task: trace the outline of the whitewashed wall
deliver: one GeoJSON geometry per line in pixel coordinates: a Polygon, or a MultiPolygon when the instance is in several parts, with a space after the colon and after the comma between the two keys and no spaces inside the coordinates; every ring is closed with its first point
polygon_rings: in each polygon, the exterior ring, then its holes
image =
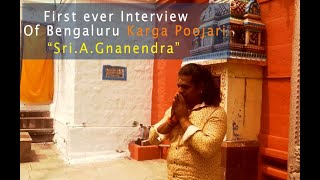
{"type": "MultiPolygon", "coordinates": [[[[54,119],[54,129],[55,133],[54,140],[63,158],[69,163],[100,161],[116,158],[129,155],[127,148],[129,141],[137,137],[138,131],[138,127],[132,127],[134,121],[150,126],[151,116],[153,73],[153,60],[87,60],[83,61],[77,60],[67,60],[62,57],[55,57],[54,66],[54,99],[52,105],[37,106],[35,110],[43,109],[47,110],[50,109],[51,115],[54,119]],[[127,68],[127,81],[106,80],[102,80],[102,65],[123,66],[127,68]],[[117,150],[126,151],[118,154],[117,150]]],[[[59,11],[68,11],[68,7],[66,6],[59,11]]],[[[20,108],[31,108],[31,106],[26,107],[21,103],[20,108]]],[[[67,37],[65,37],[65,42],[70,42],[67,37]]]]}
{"type": "Polygon", "coordinates": [[[75,163],[99,161],[107,160],[129,155],[127,147],[130,140],[137,137],[138,131],[138,127],[132,127],[134,121],[150,126],[152,97],[153,60],[83,60],[81,61],[63,60],[61,61],[55,61],[55,73],[55,96],[51,111],[55,120],[55,139],[57,146],[68,163],[75,163]],[[111,80],[102,80],[102,65],[122,66],[127,68],[127,81],[111,80]],[[115,150],[121,150],[126,152],[120,153],[115,150]]]}
{"type": "Polygon", "coordinates": [[[50,108],[51,117],[54,118],[54,129],[55,133],[54,140],[63,157],[68,161],[69,151],[69,145],[70,141],[69,134],[69,125],[73,124],[74,120],[75,96],[75,61],[71,60],[54,60],[54,98],[50,108]]]}

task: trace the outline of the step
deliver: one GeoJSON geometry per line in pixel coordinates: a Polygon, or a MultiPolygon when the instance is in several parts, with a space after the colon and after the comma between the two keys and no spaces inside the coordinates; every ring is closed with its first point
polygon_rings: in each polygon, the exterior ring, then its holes
{"type": "Polygon", "coordinates": [[[53,142],[54,132],[53,128],[44,128],[40,129],[20,129],[20,132],[28,132],[30,135],[32,139],[32,142],[36,143],[45,142],[53,142]]]}
{"type": "Polygon", "coordinates": [[[20,129],[34,129],[49,128],[53,128],[53,118],[49,117],[20,117],[20,129]]]}
{"type": "Polygon", "coordinates": [[[279,169],[279,168],[268,165],[263,165],[262,168],[262,173],[265,175],[273,177],[280,180],[286,180],[287,178],[287,173],[286,169],[279,169]]]}
{"type": "Polygon", "coordinates": [[[27,159],[30,159],[31,153],[31,147],[32,139],[28,132],[20,132],[20,162],[24,162],[29,160],[27,159]]]}
{"type": "Polygon", "coordinates": [[[20,110],[20,117],[50,117],[50,111],[46,110],[20,110]]]}
{"type": "Polygon", "coordinates": [[[40,128],[42,129],[38,128],[40,129],[20,129],[20,132],[27,132],[31,135],[46,134],[50,134],[54,132],[53,129],[54,128],[40,128]]]}

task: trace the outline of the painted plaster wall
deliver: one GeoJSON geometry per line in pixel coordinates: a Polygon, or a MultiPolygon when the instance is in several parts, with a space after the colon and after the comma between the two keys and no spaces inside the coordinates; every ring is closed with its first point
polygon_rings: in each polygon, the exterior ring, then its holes
{"type": "MultiPolygon", "coordinates": [[[[295,1],[282,0],[260,1],[262,21],[266,24],[267,40],[267,66],[264,70],[263,92],[262,99],[262,107],[261,128],[259,136],[261,151],[260,150],[261,156],[271,156],[271,159],[281,159],[284,163],[288,157],[288,147],[290,102],[290,98],[292,50],[292,45],[294,25],[295,8],[294,7],[295,1]]],[[[263,170],[270,165],[267,161],[259,161],[259,167],[260,171],[259,175],[259,179],[264,179],[264,173],[273,173],[273,176],[286,177],[286,170],[282,170],[280,166],[278,167],[272,164],[273,168],[277,171],[269,172],[263,170]]]]}
{"type": "Polygon", "coordinates": [[[114,61],[108,60],[91,60],[89,61],[55,60],[55,91],[54,102],[51,106],[51,112],[54,119],[55,136],[55,140],[59,149],[67,163],[77,163],[108,160],[128,155],[127,145],[129,141],[137,137],[138,133],[138,127],[132,127],[134,120],[146,125],[150,125],[151,113],[151,104],[153,69],[153,60],[132,61],[118,60],[114,61]],[[103,65],[123,66],[127,68],[127,81],[122,81],[102,80],[102,69],[103,65]],[[120,150],[124,151],[122,154],[115,151],[120,150]]]}
{"type": "Polygon", "coordinates": [[[290,100],[290,83],[291,73],[292,51],[292,43],[294,24],[294,17],[295,13],[294,6],[294,1],[280,0],[273,0],[271,1],[267,1],[260,3],[262,21],[266,24],[267,40],[267,58],[268,65],[264,71],[263,94],[263,100],[260,137],[262,144],[262,146],[273,149],[285,155],[288,149],[289,120],[290,100]]]}
{"type": "MultiPolygon", "coordinates": [[[[153,61],[149,60],[129,60],[103,61],[99,60],[81,61],[66,60],[61,57],[54,57],[62,60],[54,60],[54,102],[49,106],[41,107],[43,108],[50,109],[54,122],[55,135],[54,140],[64,159],[70,163],[85,162],[115,158],[122,156],[127,155],[127,146],[129,141],[136,138],[138,133],[138,127],[132,127],[134,120],[146,125],[150,125],[151,115],[151,111],[153,72],[153,61]],[[102,80],[102,67],[104,64],[127,67],[127,81],[110,81],[102,80]],[[116,150],[122,150],[126,153],[117,153],[116,150]]],[[[65,12],[69,8],[60,8],[65,12]]],[[[22,103],[20,107],[24,107],[22,103]]],[[[65,41],[69,42],[67,38],[65,41]]]]}
{"type": "Polygon", "coordinates": [[[54,131],[55,133],[54,140],[64,159],[68,161],[70,141],[69,132],[69,126],[74,123],[75,95],[74,90],[75,92],[75,61],[71,60],[54,60],[54,98],[50,108],[51,116],[54,120],[54,131]]]}
{"type": "Polygon", "coordinates": [[[110,159],[128,155],[127,146],[129,141],[137,137],[138,131],[138,127],[132,127],[133,122],[136,121],[145,125],[150,125],[151,113],[152,80],[153,76],[153,60],[112,60],[96,60],[84,61],[76,60],[75,65],[74,94],[74,121],[68,125],[68,146],[69,150],[68,158],[70,163],[84,162],[110,159]],[[122,66],[127,67],[127,81],[102,80],[102,69],[103,65],[122,66]],[[116,152],[116,150],[121,150],[126,152],[120,153],[116,152]]]}
{"type": "Polygon", "coordinates": [[[152,98],[152,118],[151,123],[154,124],[161,120],[164,115],[165,111],[172,105],[172,100],[174,96],[177,91],[177,87],[176,84],[178,77],[178,72],[181,66],[182,60],[155,60],[154,63],[153,85],[152,98]]]}

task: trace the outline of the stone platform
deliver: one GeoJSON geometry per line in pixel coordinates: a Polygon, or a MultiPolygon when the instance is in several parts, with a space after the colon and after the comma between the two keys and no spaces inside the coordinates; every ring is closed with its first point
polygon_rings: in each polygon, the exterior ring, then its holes
{"type": "Polygon", "coordinates": [[[28,132],[20,132],[20,162],[24,162],[28,160],[30,156],[31,152],[31,147],[32,139],[29,134],[28,132]]]}

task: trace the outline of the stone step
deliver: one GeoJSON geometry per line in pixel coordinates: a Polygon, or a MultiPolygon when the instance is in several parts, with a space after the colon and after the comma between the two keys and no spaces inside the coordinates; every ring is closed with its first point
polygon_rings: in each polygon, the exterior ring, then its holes
{"type": "Polygon", "coordinates": [[[54,132],[53,128],[43,128],[39,129],[20,129],[20,132],[28,132],[30,135],[32,139],[32,142],[36,143],[45,142],[53,142],[54,132]]]}
{"type": "Polygon", "coordinates": [[[50,111],[46,110],[20,110],[20,117],[50,117],[50,111]]]}
{"type": "Polygon", "coordinates": [[[24,162],[29,160],[31,155],[31,147],[32,139],[28,132],[20,132],[20,162],[24,162]]]}
{"type": "Polygon", "coordinates": [[[49,134],[53,134],[54,131],[53,128],[43,128],[41,129],[20,129],[20,132],[27,132],[31,135],[29,136],[36,135],[49,134]]]}
{"type": "Polygon", "coordinates": [[[49,128],[53,128],[53,118],[49,117],[20,117],[20,129],[34,129],[49,128]]]}

